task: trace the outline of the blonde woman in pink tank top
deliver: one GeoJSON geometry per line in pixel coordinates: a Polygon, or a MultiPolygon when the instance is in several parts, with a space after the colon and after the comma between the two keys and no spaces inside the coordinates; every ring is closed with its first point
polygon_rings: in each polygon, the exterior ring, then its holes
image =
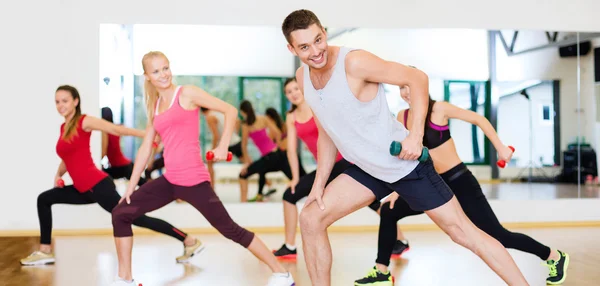
{"type": "MultiPolygon", "coordinates": [[[[146,54],[142,60],[144,71],[146,100],[148,107],[148,122],[143,143],[139,148],[130,182],[125,195],[112,212],[114,233],[119,263],[118,280],[112,285],[137,285],[132,276],[131,255],[133,241],[131,223],[145,213],[156,210],[178,198],[185,200],[198,210],[222,235],[251,251],[256,257],[269,266],[273,273],[268,282],[268,286],[294,286],[294,280],[290,273],[278,263],[274,255],[256,235],[235,223],[229,215],[222,203],[211,187],[210,176],[203,162],[199,138],[199,122],[200,106],[225,114],[224,130],[218,145],[213,150],[215,162],[226,159],[228,147],[233,132],[237,110],[229,104],[209,94],[196,86],[173,86],[169,60],[161,52],[151,52],[146,54]],[[134,192],[135,187],[146,164],[156,135],[161,137],[164,147],[165,174],[159,178],[145,184],[134,192]]],[[[204,248],[198,239],[186,251],[189,258],[204,248]]]]}

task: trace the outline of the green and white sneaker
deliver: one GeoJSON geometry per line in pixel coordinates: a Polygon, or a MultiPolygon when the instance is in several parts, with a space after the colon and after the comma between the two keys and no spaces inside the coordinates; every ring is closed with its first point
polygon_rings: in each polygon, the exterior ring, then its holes
{"type": "Polygon", "coordinates": [[[549,272],[549,276],[546,280],[547,284],[552,285],[557,285],[561,284],[566,280],[567,274],[567,269],[569,264],[570,258],[568,254],[557,250],[560,255],[560,259],[556,261],[552,260],[549,260],[542,264],[548,267],[550,271],[549,272]]]}
{"type": "Polygon", "coordinates": [[[359,279],[355,281],[354,285],[357,286],[369,285],[370,286],[393,286],[394,280],[390,272],[386,273],[381,272],[374,266],[367,274],[364,278],[359,279]]]}

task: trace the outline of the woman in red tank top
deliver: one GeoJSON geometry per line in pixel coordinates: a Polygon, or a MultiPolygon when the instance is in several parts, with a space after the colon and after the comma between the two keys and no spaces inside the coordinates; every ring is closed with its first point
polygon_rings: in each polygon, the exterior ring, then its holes
{"type": "MultiPolygon", "coordinates": [[[[103,168],[103,171],[110,175],[113,179],[130,178],[133,170],[133,162],[122,154],[120,143],[120,136],[108,133],[109,132],[102,132],[102,154],[101,158],[107,157],[110,167],[106,168],[103,168]]],[[[114,123],[112,110],[108,107],[103,107],[101,111],[103,119],[109,122],[114,123]]],[[[146,182],[146,178],[140,178],[140,179],[137,185],[140,186],[146,182]]]]}
{"type": "MultiPolygon", "coordinates": [[[[51,249],[52,214],[51,207],[56,204],[67,204],[78,205],[98,203],[101,207],[110,213],[118,203],[121,197],[118,193],[111,177],[97,168],[93,161],[90,148],[90,137],[93,130],[101,131],[116,135],[121,135],[142,137],[146,134],[142,131],[119,126],[98,118],[81,114],[81,99],[77,89],[68,85],[58,87],[55,96],[56,109],[65,119],[65,123],[61,125],[59,138],[56,147],[56,151],[61,160],[54,181],[54,187],[38,196],[37,205],[41,236],[39,249],[20,261],[22,265],[37,265],[54,263],[55,259],[51,249]],[[62,177],[67,171],[72,179],[73,185],[64,186],[62,177]]],[[[193,239],[180,230],[164,221],[144,216],[136,219],[133,224],[169,235],[181,241],[193,239]]]]}
{"type": "MultiPolygon", "coordinates": [[[[285,232],[285,242],[280,249],[274,252],[278,258],[287,259],[295,259],[297,255],[295,243],[296,232],[298,221],[298,211],[296,203],[309,195],[316,176],[316,170],[303,176],[299,170],[302,164],[298,161],[297,142],[297,137],[303,142],[313,155],[314,159],[317,160],[317,152],[318,128],[314,117],[309,105],[305,102],[303,94],[294,78],[290,78],[285,82],[284,87],[285,95],[292,104],[292,108],[288,113],[286,121],[288,134],[287,149],[287,157],[291,168],[292,176],[289,188],[284,192],[283,201],[285,232]]],[[[327,184],[345,171],[351,164],[343,158],[338,151],[335,163],[329,176],[327,184]]],[[[379,213],[380,202],[376,200],[368,207],[379,213]]],[[[398,239],[403,239],[401,232],[399,232],[398,239]]]]}

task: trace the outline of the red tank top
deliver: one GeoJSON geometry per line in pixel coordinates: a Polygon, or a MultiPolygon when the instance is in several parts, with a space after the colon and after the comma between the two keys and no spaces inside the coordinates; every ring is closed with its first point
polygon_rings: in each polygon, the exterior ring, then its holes
{"type": "Polygon", "coordinates": [[[81,193],[87,192],[88,191],[108,175],[97,168],[93,161],[90,148],[90,140],[91,132],[84,131],[82,127],[82,123],[86,115],[84,114],[79,118],[77,125],[77,134],[72,135],[70,142],[65,141],[62,137],[64,132],[64,123],[61,125],[59,138],[56,147],[56,151],[58,155],[63,161],[70,176],[72,178],[74,187],[81,193]]]}
{"type": "Polygon", "coordinates": [[[107,151],[106,155],[111,166],[112,167],[117,167],[129,165],[132,162],[128,158],[124,156],[121,150],[120,141],[120,136],[108,134],[108,142],[107,151]]]}
{"type": "MultiPolygon", "coordinates": [[[[314,120],[314,116],[308,121],[304,123],[300,123],[296,121],[295,116],[295,112],[293,115],[294,123],[296,130],[297,135],[305,144],[316,160],[317,160],[317,144],[319,133],[318,128],[314,120]]],[[[343,158],[339,151],[336,158],[336,163],[343,158]]]]}

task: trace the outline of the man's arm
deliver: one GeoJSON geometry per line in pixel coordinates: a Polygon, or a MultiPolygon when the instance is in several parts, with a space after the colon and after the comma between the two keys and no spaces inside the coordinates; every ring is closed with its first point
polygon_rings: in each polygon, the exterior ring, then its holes
{"type": "Polygon", "coordinates": [[[324,189],[333,168],[337,156],[338,150],[334,143],[330,137],[327,133],[322,127],[317,117],[315,115],[314,118],[315,122],[318,128],[317,153],[317,170],[315,180],[313,184],[313,189],[315,186],[324,189]]]}
{"type": "Polygon", "coordinates": [[[368,52],[361,50],[350,52],[346,58],[346,67],[347,73],[351,76],[368,82],[383,83],[394,85],[401,87],[408,86],[411,96],[411,103],[412,121],[410,125],[410,134],[403,143],[403,150],[399,157],[408,160],[415,160],[421,155],[422,141],[428,106],[429,96],[429,85],[428,76],[423,72],[417,69],[398,63],[384,60],[368,52]]]}
{"type": "MultiPolygon", "coordinates": [[[[313,184],[313,188],[317,187],[324,189],[333,167],[337,156],[338,150],[334,143],[326,132],[322,127],[316,115],[313,115],[319,132],[317,143],[317,170],[315,180],[313,184]]],[[[300,89],[304,94],[303,85],[303,67],[299,67],[296,72],[296,80],[300,89]]]]}

